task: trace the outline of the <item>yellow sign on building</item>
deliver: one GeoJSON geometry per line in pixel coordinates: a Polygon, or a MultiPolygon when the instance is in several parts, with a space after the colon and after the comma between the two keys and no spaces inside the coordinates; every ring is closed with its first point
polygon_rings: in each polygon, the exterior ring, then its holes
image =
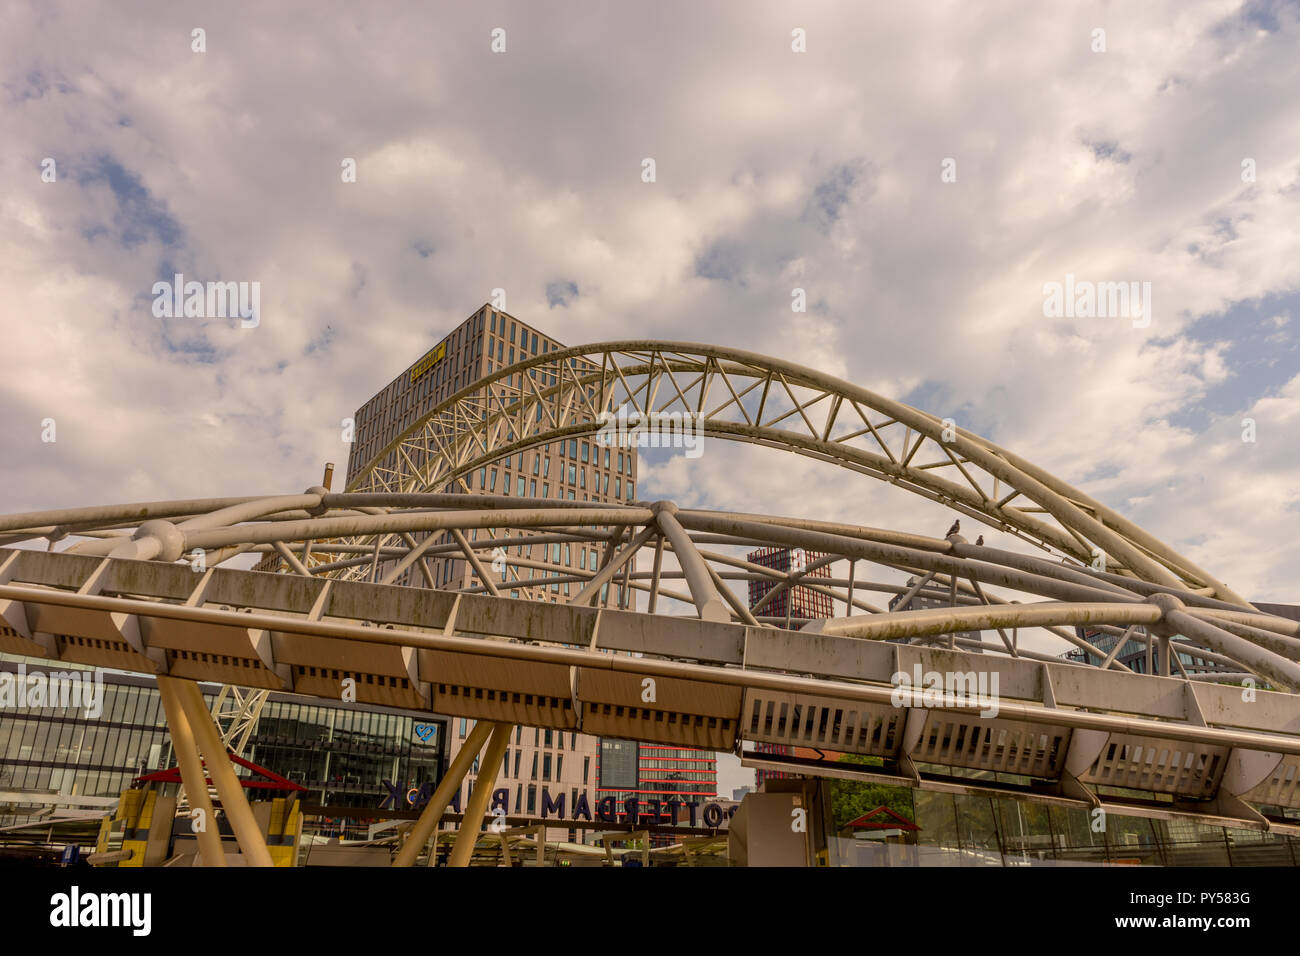
{"type": "Polygon", "coordinates": [[[422,358],[411,370],[408,383],[412,384],[437,364],[445,358],[446,350],[446,342],[444,341],[437,346],[422,358]]]}

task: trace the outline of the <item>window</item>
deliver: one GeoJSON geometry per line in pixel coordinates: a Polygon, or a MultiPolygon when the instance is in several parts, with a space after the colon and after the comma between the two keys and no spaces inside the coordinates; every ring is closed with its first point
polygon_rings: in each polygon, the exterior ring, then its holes
{"type": "Polygon", "coordinates": [[[569,439],[569,457],[570,457],[576,460],[578,455],[577,446],[577,439],[569,439]]]}
{"type": "Polygon", "coordinates": [[[496,469],[493,469],[490,474],[490,490],[495,491],[496,487],[497,473],[496,469]]]}
{"type": "Polygon", "coordinates": [[[604,466],[607,470],[610,466],[611,458],[611,454],[609,448],[604,449],[604,466]]]}
{"type": "Polygon", "coordinates": [[[584,757],[583,764],[583,775],[582,779],[585,784],[590,782],[590,757],[584,757]]]}
{"type": "Polygon", "coordinates": [[[603,477],[603,493],[608,495],[609,491],[609,486],[610,476],[607,472],[603,477]]]}
{"type": "Polygon", "coordinates": [[[581,450],[582,452],[582,463],[589,463],[589,457],[590,447],[587,442],[583,442],[581,450]]]}
{"type": "Polygon", "coordinates": [[[530,775],[530,779],[534,780],[537,778],[538,766],[538,755],[535,751],[533,755],[532,766],[530,775]]]}
{"type": "Polygon", "coordinates": [[[548,456],[544,463],[543,473],[543,477],[549,477],[549,466],[550,460],[548,456]]]}
{"type": "Polygon", "coordinates": [[[528,792],[527,813],[533,813],[536,809],[536,805],[537,789],[535,785],[530,785],[528,788],[528,792]]]}
{"type": "Polygon", "coordinates": [[[522,475],[517,476],[517,493],[520,497],[525,496],[526,488],[526,478],[522,475]]]}
{"type": "Polygon", "coordinates": [[[585,478],[586,472],[585,467],[580,474],[580,487],[584,489],[586,488],[586,482],[585,478]]]}
{"type": "Polygon", "coordinates": [[[537,495],[537,483],[536,479],[530,479],[530,487],[529,496],[535,498],[537,495]]]}
{"type": "Polygon", "coordinates": [[[617,469],[620,474],[623,472],[624,464],[624,453],[619,451],[618,456],[618,469],[617,469]]]}
{"type": "Polygon", "coordinates": [[[552,761],[552,757],[549,753],[544,755],[543,764],[543,774],[542,779],[549,782],[551,779],[552,761]]]}
{"type": "Polygon", "coordinates": [[[533,469],[532,474],[536,477],[539,473],[540,461],[540,456],[534,454],[533,463],[533,469]]]}
{"type": "Polygon", "coordinates": [[[576,483],[576,465],[570,465],[568,469],[568,483],[571,485],[576,483]]]}
{"type": "Polygon", "coordinates": [[[548,747],[553,746],[553,731],[549,729],[544,732],[544,745],[548,747]]]}
{"type": "Polygon", "coordinates": [[[621,479],[617,478],[615,480],[615,497],[621,497],[621,479]]]}
{"type": "Polygon", "coordinates": [[[629,479],[627,487],[627,495],[629,500],[633,500],[635,496],[634,491],[634,486],[633,482],[629,479]]]}
{"type": "Polygon", "coordinates": [[[507,495],[510,493],[511,477],[510,473],[508,471],[503,474],[502,492],[507,495]]]}

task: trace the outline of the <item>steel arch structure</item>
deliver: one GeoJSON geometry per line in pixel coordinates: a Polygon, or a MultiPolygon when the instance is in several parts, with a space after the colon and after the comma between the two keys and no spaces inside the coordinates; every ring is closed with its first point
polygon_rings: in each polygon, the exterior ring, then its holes
{"type": "Polygon", "coordinates": [[[1182,813],[1239,827],[1300,831],[1300,623],[1261,612],[1138,528],[1026,462],[961,430],[945,443],[942,421],[840,382],[742,353],[707,348],[688,361],[678,344],[623,343],[570,350],[501,370],[489,385],[518,391],[514,400],[456,395],[390,449],[399,467],[374,466],[341,495],[318,486],[296,495],[136,503],[0,516],[0,650],[55,660],[338,699],[341,680],[355,679],[358,700],[482,720],[481,744],[515,723],[726,751],[750,742],[792,744],[879,757],[883,765],[851,774],[922,788],[1006,788],[1009,774],[1028,798],[1151,814],[1182,813]],[[909,532],[787,517],[679,508],[671,502],[605,504],[431,491],[517,449],[595,430],[600,414],[640,395],[636,409],[657,412],[693,402],[709,434],[784,447],[840,463],[1009,528],[1050,553],[1023,553],[909,532]],[[728,585],[758,580],[825,592],[844,613],[802,627],[749,608],[728,585]],[[998,681],[997,700],[928,695],[897,680],[912,671],[984,674],[998,681]],[[742,553],[763,546],[807,548],[848,569],[828,578],[760,567],[742,553]],[[437,555],[465,560],[478,580],[464,593],[395,585],[437,555]],[[581,547],[598,558],[582,568],[523,559],[522,547],[543,542],[581,547]],[[1038,628],[1089,652],[1097,667],[1022,645],[1025,628],[1038,628]],[[1163,674],[1134,674],[1117,659],[1124,646],[1159,647],[1163,674]],[[284,574],[242,570],[228,565],[241,555],[277,556],[284,574]],[[1088,567],[1089,545],[1129,557],[1108,572],[1088,567]],[[1074,632],[1085,624],[1119,638],[1106,654],[1074,632]],[[554,391],[550,422],[523,373],[554,391]],[[565,584],[576,592],[566,603],[511,598],[507,592],[552,596],[565,584]],[[858,435],[836,431],[849,411],[864,418],[858,435]],[[918,461],[927,441],[948,463],[918,461]],[[879,570],[911,574],[913,584],[889,583],[879,570]],[[1009,505],[1017,495],[1043,505],[1042,513],[1009,505]],[[919,594],[948,606],[907,610],[919,594]],[[1108,787],[1149,794],[1149,802],[1101,791],[1108,787]],[[863,435],[880,444],[881,455],[852,446],[863,435]],[[914,432],[891,450],[888,430],[914,432]],[[958,631],[988,631],[990,640],[958,638],[958,631]],[[721,388],[728,397],[720,409],[707,395],[721,388]],[[789,407],[763,397],[778,387],[789,407]],[[1199,663],[1186,666],[1173,641],[1199,663]],[[934,474],[946,467],[968,484],[934,474]],[[899,596],[892,611],[876,595],[899,596]],[[776,426],[798,421],[807,434],[776,426]],[[725,423],[728,408],[746,421],[725,423]]]}
{"type": "Polygon", "coordinates": [[[511,453],[559,439],[596,433],[602,416],[626,406],[639,414],[690,415],[706,436],[770,446],[833,463],[898,486],[1054,552],[1088,564],[1102,556],[1119,574],[1196,590],[1243,606],[1248,603],[1221,581],[1110,508],[1005,449],[951,423],[848,382],[790,362],[740,350],[693,343],[627,340],[570,348],[504,367],[457,393],[409,426],[349,481],[348,491],[407,492],[462,486],[471,471],[511,453]]]}

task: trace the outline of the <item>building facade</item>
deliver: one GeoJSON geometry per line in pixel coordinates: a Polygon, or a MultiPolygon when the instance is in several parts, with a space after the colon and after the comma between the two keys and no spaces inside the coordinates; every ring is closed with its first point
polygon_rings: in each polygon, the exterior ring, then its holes
{"type": "MultiPolygon", "coordinates": [[[[375,705],[334,702],[273,692],[266,701],[244,753],[245,758],[304,787],[303,801],[329,806],[375,808],[377,794],[403,793],[439,782],[447,762],[446,720],[375,705]]],[[[102,671],[101,711],[94,715],[83,708],[19,707],[7,711],[0,723],[0,792],[15,794],[13,809],[24,806],[20,794],[116,797],[138,777],[176,764],[156,682],[144,676],[102,671]]],[[[0,672],[32,678],[53,673],[93,673],[91,668],[0,654],[0,672]]],[[[209,709],[219,693],[219,684],[199,684],[209,709]]]]}
{"type": "MultiPolygon", "coordinates": [[[[765,598],[779,583],[775,578],[749,581],[749,606],[759,620],[780,623],[800,624],[813,619],[824,619],[832,616],[832,598],[829,594],[804,585],[797,585],[782,590],[765,602],[765,598]]],[[[748,562],[788,574],[804,571],[804,580],[831,577],[829,564],[807,570],[827,555],[803,549],[770,547],[751,552],[747,556],[748,562]]]]}
{"type": "MultiPolygon", "coordinates": [[[[485,376],[525,359],[548,355],[564,348],[556,339],[487,303],[370,398],[355,413],[355,440],[348,461],[348,485],[401,434],[441,403],[481,381],[485,376]]],[[[547,500],[625,503],[636,500],[637,449],[603,446],[590,437],[574,437],[520,452],[482,467],[442,491],[547,500]]],[[[494,788],[509,793],[509,813],[535,814],[546,796],[567,795],[571,807],[582,793],[590,800],[596,792],[600,742],[593,736],[517,726],[494,788]]],[[[514,542],[494,548],[497,568],[505,567],[497,586],[510,597],[559,603],[577,595],[582,583],[562,579],[598,568],[603,544],[526,543],[531,534],[517,533],[514,542]]],[[[435,588],[457,590],[481,586],[471,565],[460,556],[436,555],[428,561],[435,588]]],[[[474,720],[454,719],[448,739],[449,757],[454,757],[473,728],[474,720]]],[[[426,587],[422,571],[412,565],[396,583],[426,587]]],[[[602,591],[601,602],[621,603],[631,598],[620,591],[611,596],[608,584],[602,591]]],[[[542,386],[558,384],[555,370],[540,370],[542,386]]],[[[478,777],[477,761],[461,791],[463,799],[478,777]]],[[[515,374],[504,384],[511,389],[524,389],[523,375],[515,374]]],[[[477,543],[491,531],[471,528],[469,538],[477,543]]],[[[597,371],[595,366],[577,359],[575,371],[597,371]]],[[[377,576],[382,579],[390,563],[382,562],[377,576]]],[[[379,463],[395,461],[394,451],[379,463]]]]}
{"type": "MultiPolygon", "coordinates": [[[[903,606],[903,599],[906,595],[906,591],[899,594],[890,600],[888,606],[890,611],[901,610],[919,610],[951,606],[949,596],[940,596],[935,592],[942,589],[936,586],[929,590],[924,586],[903,606]]],[[[956,639],[972,641],[977,645],[982,642],[982,631],[975,630],[958,632],[950,636],[956,639]]],[[[958,645],[958,649],[969,652],[982,653],[982,647],[969,645],[958,645]]],[[[917,584],[916,577],[909,577],[903,586],[909,590],[917,584]]],[[[949,635],[941,635],[942,642],[946,642],[949,635]]],[[[911,642],[904,638],[903,643],[911,642]]]]}

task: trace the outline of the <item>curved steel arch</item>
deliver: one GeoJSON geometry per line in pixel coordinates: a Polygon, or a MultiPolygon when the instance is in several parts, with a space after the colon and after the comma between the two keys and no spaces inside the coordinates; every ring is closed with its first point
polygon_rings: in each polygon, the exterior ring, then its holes
{"type": "Polygon", "coordinates": [[[839,465],[895,485],[1086,565],[1101,555],[1117,573],[1157,584],[1196,591],[1247,608],[1250,604],[1221,581],[1118,513],[1038,467],[983,438],[925,412],[816,370],[756,353],[696,343],[627,340],[572,347],[498,369],[429,411],[374,457],[348,486],[348,491],[413,493],[461,484],[473,470],[512,453],[560,439],[597,433],[601,417],[627,405],[633,413],[693,414],[703,435],[779,448],[839,465]],[[1013,507],[1016,498],[1026,499],[1032,506],[1013,507]],[[918,459],[923,446],[934,460],[918,459]]]}

